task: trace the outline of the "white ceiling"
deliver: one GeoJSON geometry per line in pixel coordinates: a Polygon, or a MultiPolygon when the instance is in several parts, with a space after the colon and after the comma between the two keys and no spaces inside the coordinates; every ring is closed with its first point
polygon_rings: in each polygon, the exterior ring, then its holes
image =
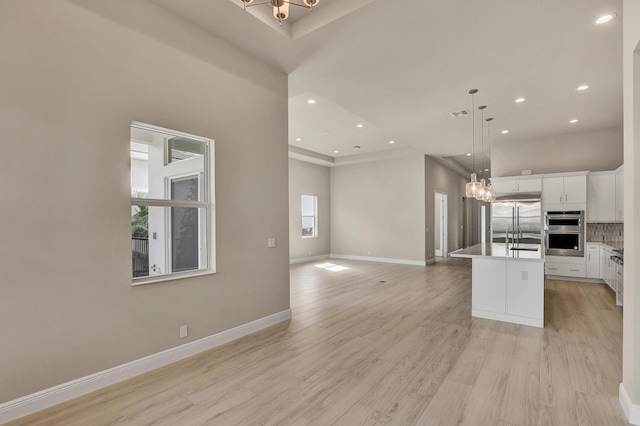
{"type": "MultiPolygon", "coordinates": [[[[284,34],[277,24],[268,26],[239,6],[240,0],[152,0],[153,2],[289,74],[289,145],[337,158],[389,150],[412,148],[431,155],[453,156],[464,163],[464,154],[472,149],[472,128],[470,115],[455,119],[450,112],[471,108],[469,89],[477,88],[476,105],[487,104],[486,117],[492,117],[492,141],[494,145],[535,139],[547,136],[622,126],[622,0],[321,0],[313,12],[299,18],[284,34]],[[592,20],[606,12],[617,13],[618,17],[606,25],[595,26],[592,20]],[[575,89],[583,83],[591,87],[582,93],[575,89]],[[517,104],[513,101],[522,95],[526,102],[517,104]],[[306,104],[309,97],[318,101],[313,105],[306,104]],[[573,117],[579,119],[578,123],[568,124],[573,117]]],[[[481,118],[477,112],[476,150],[479,150],[481,118]]],[[[255,6],[263,12],[270,16],[269,6],[255,6]]]]}

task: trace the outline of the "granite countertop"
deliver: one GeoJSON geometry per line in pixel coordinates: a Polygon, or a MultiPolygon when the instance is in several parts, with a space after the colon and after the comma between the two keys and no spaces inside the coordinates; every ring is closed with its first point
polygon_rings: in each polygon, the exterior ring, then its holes
{"type": "Polygon", "coordinates": [[[544,261],[544,251],[540,245],[534,244],[521,244],[519,245],[494,243],[481,243],[470,247],[454,251],[449,254],[451,257],[472,258],[484,258],[505,259],[534,261],[544,261]],[[511,250],[511,248],[519,248],[523,248],[538,249],[534,251],[524,250],[511,250]]]}

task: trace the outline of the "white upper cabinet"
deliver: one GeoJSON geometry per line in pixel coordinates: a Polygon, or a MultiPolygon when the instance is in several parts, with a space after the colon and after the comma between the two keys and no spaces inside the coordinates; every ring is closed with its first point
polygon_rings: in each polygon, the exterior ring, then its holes
{"type": "Polygon", "coordinates": [[[624,221],[624,213],[623,209],[624,205],[624,169],[622,165],[621,167],[616,170],[615,175],[615,219],[618,221],[624,221]]]}
{"type": "Polygon", "coordinates": [[[538,175],[533,177],[517,178],[492,178],[491,181],[492,187],[497,194],[527,193],[538,193],[542,191],[542,178],[538,175]]]}
{"type": "Polygon", "coordinates": [[[560,205],[567,205],[567,208],[574,209],[579,209],[577,205],[586,204],[587,196],[586,173],[585,174],[568,176],[544,176],[543,181],[542,200],[544,205],[559,205],[554,208],[564,208],[560,205]]]}
{"type": "Polygon", "coordinates": [[[600,172],[590,174],[587,179],[587,222],[610,222],[616,220],[616,191],[613,189],[616,188],[616,175],[612,172],[600,172]]]}

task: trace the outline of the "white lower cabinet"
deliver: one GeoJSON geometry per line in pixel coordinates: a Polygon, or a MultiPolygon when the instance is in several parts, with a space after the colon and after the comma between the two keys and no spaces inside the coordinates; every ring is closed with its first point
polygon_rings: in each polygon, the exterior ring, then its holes
{"type": "Polygon", "coordinates": [[[562,276],[578,278],[586,278],[586,263],[584,257],[573,257],[551,256],[547,256],[545,262],[545,275],[562,276]]]}
{"type": "Polygon", "coordinates": [[[541,264],[534,264],[531,262],[507,262],[506,285],[506,314],[515,315],[533,318],[543,318],[544,312],[544,287],[535,283],[544,282],[544,271],[541,264]]]}
{"type": "Polygon", "coordinates": [[[600,244],[587,244],[586,257],[586,278],[599,279],[600,277],[600,244]]]}
{"type": "Polygon", "coordinates": [[[472,316],[538,327],[544,327],[544,263],[540,261],[532,261],[474,258],[472,264],[472,316]]]}
{"type": "Polygon", "coordinates": [[[475,258],[472,263],[472,276],[473,280],[472,299],[472,307],[479,310],[498,313],[505,313],[506,275],[506,260],[494,260],[496,259],[477,261],[475,258]]]}

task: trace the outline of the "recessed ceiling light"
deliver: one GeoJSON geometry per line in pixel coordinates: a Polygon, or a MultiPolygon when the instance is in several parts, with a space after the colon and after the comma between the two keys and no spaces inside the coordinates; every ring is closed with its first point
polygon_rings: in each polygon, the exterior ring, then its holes
{"type": "Polygon", "coordinates": [[[339,153],[339,151],[337,150],[332,151],[335,153],[339,153]]]}
{"type": "Polygon", "coordinates": [[[521,103],[525,101],[525,98],[521,97],[520,97],[516,99],[515,100],[516,103],[521,103]]]}
{"type": "Polygon", "coordinates": [[[603,15],[594,20],[593,22],[595,25],[599,25],[604,24],[611,21],[612,20],[616,17],[616,14],[606,14],[604,15],[603,15]]]}
{"type": "Polygon", "coordinates": [[[572,124],[579,122],[578,121],[580,120],[576,119],[573,119],[568,122],[572,124]]]}
{"type": "Polygon", "coordinates": [[[316,100],[314,99],[309,99],[308,98],[307,103],[312,105],[316,103],[316,100]]]}
{"type": "Polygon", "coordinates": [[[363,124],[357,124],[356,127],[359,128],[363,128],[364,127],[363,124]]]}
{"type": "Polygon", "coordinates": [[[391,144],[395,144],[395,141],[392,140],[387,143],[391,144]]]}
{"type": "Polygon", "coordinates": [[[589,88],[589,86],[587,85],[583,85],[579,86],[576,90],[581,91],[583,91],[589,88]]]}
{"type": "Polygon", "coordinates": [[[469,153],[466,153],[466,156],[470,156],[473,154],[469,153]]]}
{"type": "Polygon", "coordinates": [[[486,172],[489,172],[489,169],[487,168],[483,170],[486,172]]]}
{"type": "Polygon", "coordinates": [[[301,142],[302,140],[302,138],[296,138],[297,143],[298,142],[301,142]]]}
{"type": "Polygon", "coordinates": [[[508,134],[509,132],[509,130],[505,130],[507,129],[503,130],[500,132],[503,134],[508,134]]]}

